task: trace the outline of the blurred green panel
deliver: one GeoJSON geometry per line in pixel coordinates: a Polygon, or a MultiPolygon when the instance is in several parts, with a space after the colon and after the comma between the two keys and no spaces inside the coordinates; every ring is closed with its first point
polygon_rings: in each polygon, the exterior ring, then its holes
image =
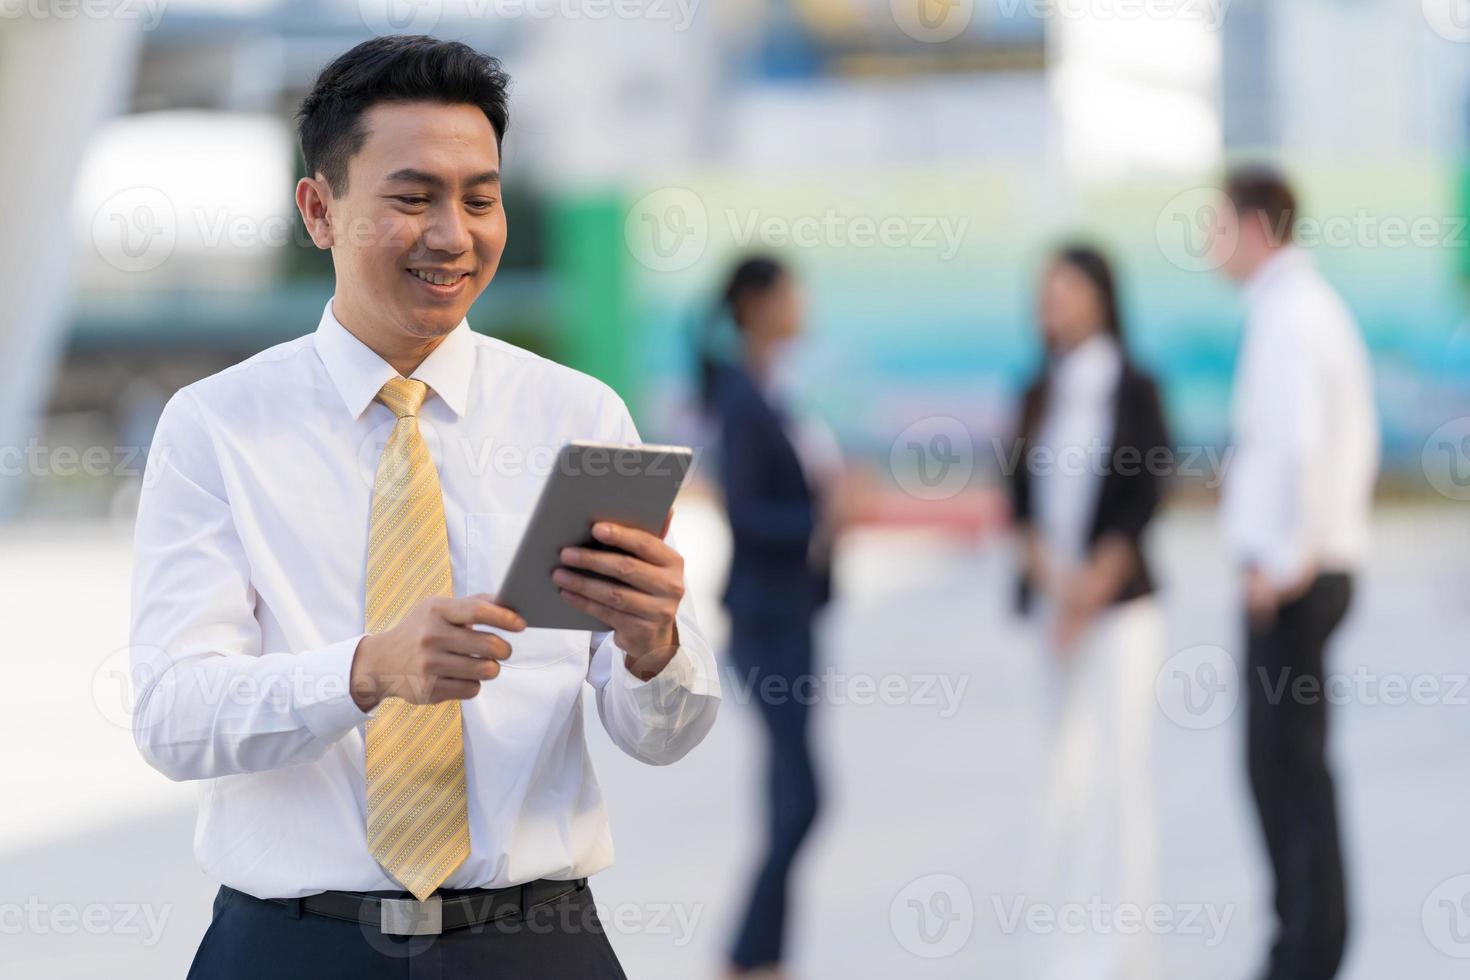
{"type": "MultiPolygon", "coordinates": [[[[1458,217],[1462,220],[1470,219],[1470,157],[1466,157],[1459,162],[1459,183],[1457,199],[1459,211],[1458,217]]],[[[1458,272],[1462,280],[1470,283],[1470,249],[1460,247],[1457,251],[1459,268],[1458,272]]]]}
{"type": "Polygon", "coordinates": [[[623,241],[624,204],[617,194],[579,195],[553,197],[547,209],[547,252],[556,287],[561,356],[565,363],[605,381],[630,403],[635,403],[639,378],[633,355],[635,340],[628,300],[627,255],[623,241]]]}

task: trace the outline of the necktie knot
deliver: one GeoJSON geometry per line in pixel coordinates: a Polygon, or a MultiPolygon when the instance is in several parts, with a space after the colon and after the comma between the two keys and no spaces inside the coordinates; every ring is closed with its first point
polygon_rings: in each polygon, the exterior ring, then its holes
{"type": "Polygon", "coordinates": [[[384,384],[377,395],[377,400],[386,405],[400,419],[417,415],[427,395],[428,388],[426,383],[420,380],[395,377],[384,384]]]}

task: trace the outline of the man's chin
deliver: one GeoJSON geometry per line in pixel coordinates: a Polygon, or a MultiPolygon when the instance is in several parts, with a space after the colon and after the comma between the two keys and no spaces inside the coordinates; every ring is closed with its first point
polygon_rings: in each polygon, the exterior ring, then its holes
{"type": "Polygon", "coordinates": [[[456,328],[467,315],[469,304],[456,303],[452,305],[430,305],[416,304],[408,306],[405,310],[402,320],[415,335],[428,339],[444,336],[456,328]]]}

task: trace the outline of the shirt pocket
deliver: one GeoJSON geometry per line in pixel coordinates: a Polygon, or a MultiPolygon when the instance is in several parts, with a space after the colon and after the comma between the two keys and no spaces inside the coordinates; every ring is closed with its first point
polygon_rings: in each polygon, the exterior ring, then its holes
{"type": "MultiPolygon", "coordinates": [[[[529,514],[509,513],[471,513],[466,515],[465,594],[487,593],[493,597],[498,594],[517,547],[530,519],[529,514]]],[[[500,664],[507,670],[524,670],[539,669],[579,656],[588,659],[591,634],[586,631],[528,628],[518,634],[478,624],[475,629],[493,632],[505,638],[512,648],[511,656],[500,664]]]]}

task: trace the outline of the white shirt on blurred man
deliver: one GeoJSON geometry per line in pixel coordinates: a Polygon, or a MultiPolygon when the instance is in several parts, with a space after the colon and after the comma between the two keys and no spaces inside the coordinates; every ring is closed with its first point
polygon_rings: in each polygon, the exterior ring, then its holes
{"type": "Polygon", "coordinates": [[[1245,282],[1246,326],[1237,364],[1231,419],[1235,449],[1227,464],[1222,503],[1228,544],[1241,566],[1260,570],[1277,590],[1292,591],[1317,572],[1354,571],[1362,564],[1368,544],[1372,492],[1379,462],[1379,440],[1368,353],[1353,315],[1302,248],[1286,244],[1264,261],[1245,282]]]}

